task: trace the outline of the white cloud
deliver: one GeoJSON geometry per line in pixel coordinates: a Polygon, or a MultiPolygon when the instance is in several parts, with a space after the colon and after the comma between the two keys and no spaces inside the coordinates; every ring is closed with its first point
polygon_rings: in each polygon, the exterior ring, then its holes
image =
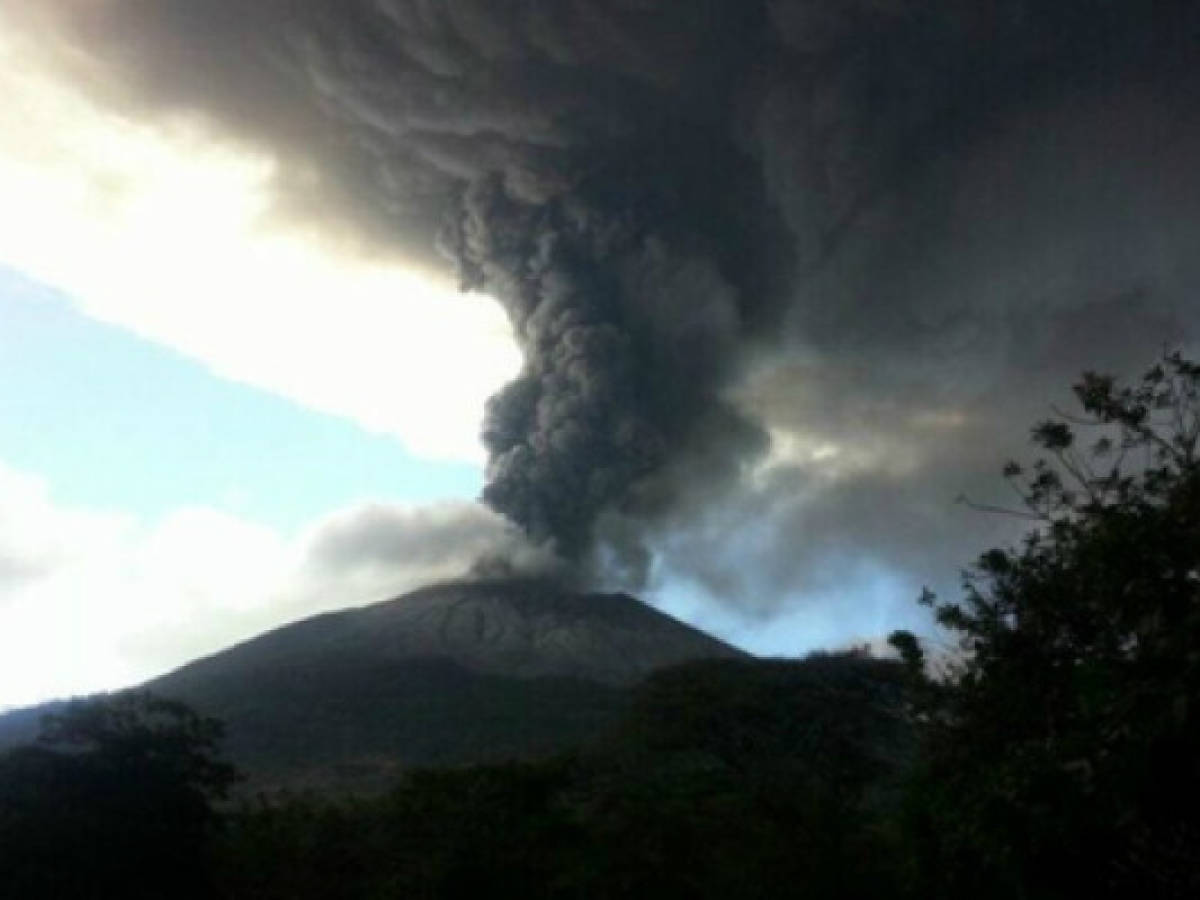
{"type": "Polygon", "coordinates": [[[517,547],[520,539],[499,517],[475,503],[457,502],[420,507],[372,504],[340,510],[311,524],[300,536],[291,540],[260,524],[210,508],[183,508],[152,522],[116,512],[75,508],[56,503],[43,480],[0,464],[0,708],[134,684],[281,623],[319,612],[380,600],[433,581],[462,574],[475,557],[492,549],[517,547]]]}
{"type": "Polygon", "coordinates": [[[376,432],[394,434],[417,454],[480,460],[478,428],[485,398],[515,373],[519,361],[506,320],[496,304],[485,297],[459,295],[450,285],[371,259],[272,218],[270,185],[275,162],[215,135],[184,117],[155,123],[133,122],[95,105],[58,76],[39,48],[6,27],[0,14],[0,195],[5,198],[5,214],[0,220],[0,263],[64,292],[88,315],[126,328],[201,361],[222,376],[270,390],[309,407],[351,419],[376,432]]]}

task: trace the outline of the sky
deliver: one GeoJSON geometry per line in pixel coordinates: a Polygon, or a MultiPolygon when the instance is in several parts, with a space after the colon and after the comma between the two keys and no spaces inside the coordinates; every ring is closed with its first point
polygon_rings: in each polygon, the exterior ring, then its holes
{"type": "Polygon", "coordinates": [[[1200,81],[1187,40],[1196,16],[1183,5],[1033,0],[980,7],[867,0],[702,0],[684,17],[673,3],[372,0],[357,1],[44,0],[0,11],[0,550],[0,707],[133,684],[268,628],[316,612],[381,600],[485,562],[563,574],[593,589],[623,589],[756,653],[789,654],[880,638],[895,627],[933,633],[915,598],[925,584],[949,594],[975,553],[1019,536],[1020,524],[955,502],[1004,500],[1004,460],[1028,455],[1028,426],[1070,400],[1069,384],[1083,369],[1136,373],[1165,347],[1194,347],[1200,267],[1193,246],[1200,192],[1200,81]]]}
{"type": "MultiPolygon", "coordinates": [[[[483,484],[478,424],[484,398],[512,374],[517,361],[508,326],[493,305],[397,267],[356,261],[256,223],[263,161],[112,115],[37,65],[36,54],[0,30],[0,80],[11,101],[0,114],[0,186],[8,201],[0,252],[0,706],[132,684],[266,628],[308,613],[382,599],[432,578],[460,574],[462,549],[399,551],[397,561],[350,560],[338,575],[321,567],[321,547],[364,520],[381,530],[464,515],[483,484]],[[206,254],[202,272],[189,259],[199,245],[206,254]],[[425,377],[440,366],[444,371],[434,392],[425,377]]],[[[499,524],[481,510],[468,509],[482,530],[499,524]]]]}

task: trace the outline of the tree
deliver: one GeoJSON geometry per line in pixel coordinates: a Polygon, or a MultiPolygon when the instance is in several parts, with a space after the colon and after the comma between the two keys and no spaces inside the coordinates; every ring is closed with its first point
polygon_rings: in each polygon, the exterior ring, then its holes
{"type": "MultiPolygon", "coordinates": [[[[994,896],[1189,896],[1200,895],[1200,831],[1190,797],[1200,796],[1200,464],[1200,367],[1172,352],[1129,387],[1108,376],[1086,373],[1074,389],[1082,414],[1060,414],[1033,427],[1032,438],[1045,454],[1029,467],[1010,462],[1003,471],[1034,527],[1018,547],[988,550],[965,575],[963,600],[943,603],[928,593],[922,599],[959,640],[961,656],[947,680],[926,683],[917,695],[929,753],[917,805],[933,893],[972,891],[994,896]],[[1098,436],[1081,448],[1080,429],[1096,429],[1098,436]]],[[[921,657],[910,636],[900,633],[893,639],[916,671],[921,657]]]]}
{"type": "Polygon", "coordinates": [[[142,693],[127,693],[100,699],[74,701],[60,712],[45,717],[38,742],[0,755],[0,880],[14,895],[28,898],[77,896],[114,897],[197,897],[206,896],[209,840],[218,821],[212,804],[224,796],[236,777],[233,769],[215,756],[221,728],[217,721],[200,717],[183,704],[142,693]]]}

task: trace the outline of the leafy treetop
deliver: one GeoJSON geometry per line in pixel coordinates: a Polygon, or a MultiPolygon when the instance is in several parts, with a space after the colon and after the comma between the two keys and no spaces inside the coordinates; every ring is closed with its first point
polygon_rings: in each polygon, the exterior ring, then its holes
{"type": "MultiPolygon", "coordinates": [[[[927,729],[929,767],[944,803],[940,848],[946,859],[972,859],[954,890],[1015,891],[1024,871],[1057,871],[1062,881],[1042,880],[1046,896],[1074,896],[1154,883],[1164,896],[1199,888],[1200,832],[1186,825],[1194,817],[1181,798],[1200,794],[1200,436],[1200,366],[1170,352],[1132,385],[1089,372],[1073,389],[1083,411],[1040,422],[1031,435],[1044,454],[1029,467],[1011,461],[1003,470],[1034,527],[1019,546],[988,550],[964,576],[963,600],[944,603],[927,591],[921,599],[958,638],[962,655],[940,681],[924,681],[917,702],[927,729]],[[1184,847],[1171,859],[1146,862],[1146,847],[1184,847]],[[1099,435],[1082,447],[1081,429],[1096,429],[1099,435]]],[[[916,674],[924,658],[913,636],[899,632],[891,640],[916,674]]]]}

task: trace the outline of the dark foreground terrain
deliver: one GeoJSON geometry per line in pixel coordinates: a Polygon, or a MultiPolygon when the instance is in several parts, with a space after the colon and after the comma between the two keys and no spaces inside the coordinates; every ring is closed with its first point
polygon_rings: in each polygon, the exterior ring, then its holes
{"type": "Polygon", "coordinates": [[[847,655],[786,662],[727,658],[686,663],[656,672],[631,691],[621,713],[601,736],[571,752],[499,763],[404,770],[387,789],[364,797],[312,791],[227,801],[231,771],[216,761],[216,728],[187,709],[142,693],[66,707],[48,725],[44,745],[10,752],[0,764],[0,874],[17,896],[308,898],[445,897],[774,897],[793,896],[800,884],[822,896],[865,896],[897,876],[894,823],[901,810],[901,781],[914,753],[913,734],[904,715],[905,671],[900,663],[847,655]]]}

